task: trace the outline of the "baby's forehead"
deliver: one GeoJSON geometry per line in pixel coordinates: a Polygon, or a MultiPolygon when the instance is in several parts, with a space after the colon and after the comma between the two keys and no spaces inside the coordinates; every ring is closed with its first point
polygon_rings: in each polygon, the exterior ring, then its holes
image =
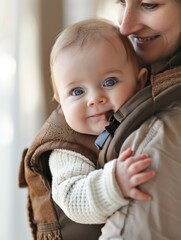
{"type": "Polygon", "coordinates": [[[115,34],[110,34],[110,33],[106,35],[100,35],[98,38],[97,36],[93,39],[88,39],[86,40],[84,45],[80,46],[80,49],[85,47],[86,48],[88,49],[92,47],[98,48],[101,44],[101,43],[105,44],[105,43],[109,45],[109,48],[111,45],[112,50],[117,52],[117,54],[120,54],[121,52],[121,56],[125,56],[128,62],[132,62],[136,61],[137,63],[137,57],[132,45],[131,44],[129,40],[125,37],[122,38],[122,36],[115,34]]]}
{"type": "Polygon", "coordinates": [[[102,34],[96,35],[94,34],[93,36],[85,37],[81,39],[79,39],[64,47],[60,48],[60,54],[62,50],[62,52],[66,52],[66,50],[75,49],[79,49],[79,50],[87,48],[88,49],[91,47],[99,47],[101,43],[105,43],[105,42],[112,45],[114,47],[116,46],[124,48],[126,51],[126,47],[124,43],[121,38],[117,35],[113,34],[102,34]]]}
{"type": "Polygon", "coordinates": [[[129,39],[127,37],[123,36],[118,32],[113,31],[101,32],[103,31],[99,32],[93,32],[91,35],[90,32],[86,35],[85,33],[81,35],[78,35],[77,37],[66,43],[66,42],[62,45],[61,40],[60,42],[60,46],[58,47],[59,51],[54,55],[54,64],[56,60],[56,59],[60,57],[63,52],[64,57],[66,53],[70,53],[70,51],[73,51],[73,53],[84,51],[90,50],[92,48],[96,49],[96,48],[100,47],[101,43],[103,43],[110,44],[113,48],[114,51],[120,50],[118,51],[121,52],[121,55],[125,55],[128,62],[131,63],[136,62],[137,60],[135,56],[135,51],[134,51],[129,39]]]}

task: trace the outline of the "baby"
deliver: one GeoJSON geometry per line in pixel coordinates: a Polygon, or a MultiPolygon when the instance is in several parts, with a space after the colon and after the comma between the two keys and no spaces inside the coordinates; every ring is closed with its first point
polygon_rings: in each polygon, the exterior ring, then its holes
{"type": "MultiPolygon", "coordinates": [[[[128,38],[120,34],[119,28],[106,20],[91,19],[79,22],[66,28],[58,37],[53,47],[51,54],[51,67],[52,81],[54,92],[54,97],[61,107],[67,123],[74,130],[80,133],[98,136],[109,123],[109,119],[112,113],[117,111],[126,101],[144,87],[147,76],[147,70],[144,68],[140,68],[138,61],[132,46],[128,38]]],[[[120,154],[119,158],[106,163],[104,169],[97,169],[96,165],[86,157],[76,151],[64,149],[54,149],[50,155],[49,160],[49,164],[52,176],[52,195],[54,200],[71,220],[81,223],[96,224],[105,223],[107,218],[121,207],[129,204],[129,198],[140,200],[150,200],[151,198],[148,194],[140,191],[138,187],[141,184],[150,180],[154,176],[155,172],[146,170],[152,162],[150,158],[146,153],[139,156],[133,156],[132,150],[128,149],[124,152],[120,154]]]]}

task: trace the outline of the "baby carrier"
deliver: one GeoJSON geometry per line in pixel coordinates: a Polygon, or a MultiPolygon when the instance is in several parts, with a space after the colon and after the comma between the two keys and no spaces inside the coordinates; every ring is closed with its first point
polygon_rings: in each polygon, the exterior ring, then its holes
{"type": "Polygon", "coordinates": [[[105,129],[98,137],[95,143],[97,147],[101,150],[99,156],[99,163],[100,167],[103,167],[105,163],[113,159],[118,157],[121,147],[123,143],[126,139],[134,130],[138,129],[141,124],[147,119],[157,113],[163,109],[176,101],[181,103],[181,67],[179,67],[174,69],[166,71],[165,72],[151,77],[151,84],[140,91],[134,96],[114,114],[114,116],[110,119],[110,123],[105,129]]]}
{"type": "Polygon", "coordinates": [[[51,151],[55,149],[65,149],[78,152],[88,158],[96,165],[98,157],[98,150],[95,145],[95,136],[77,133],[68,126],[61,111],[61,107],[59,105],[56,110],[51,115],[40,130],[35,139],[29,148],[24,150],[19,173],[19,187],[28,187],[28,202],[27,206],[28,210],[28,216],[30,227],[32,231],[33,240],[77,240],[84,239],[88,240],[97,239],[101,233],[101,229],[102,225],[86,224],[80,224],[70,220],[56,203],[53,201],[51,193],[51,175],[48,162],[51,151]]]}

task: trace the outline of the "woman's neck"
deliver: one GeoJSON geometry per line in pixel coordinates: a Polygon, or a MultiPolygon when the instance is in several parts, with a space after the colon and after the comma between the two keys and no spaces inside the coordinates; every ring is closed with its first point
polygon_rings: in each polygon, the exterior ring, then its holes
{"type": "Polygon", "coordinates": [[[153,74],[153,75],[164,71],[170,69],[180,66],[181,66],[181,46],[179,46],[179,47],[175,53],[171,56],[167,58],[163,59],[158,62],[152,63],[150,66],[151,73],[153,74]]]}
{"type": "Polygon", "coordinates": [[[151,72],[152,74],[156,74],[162,71],[162,69],[164,69],[167,64],[169,60],[170,59],[164,59],[164,60],[151,64],[150,69],[151,67],[151,72]]]}

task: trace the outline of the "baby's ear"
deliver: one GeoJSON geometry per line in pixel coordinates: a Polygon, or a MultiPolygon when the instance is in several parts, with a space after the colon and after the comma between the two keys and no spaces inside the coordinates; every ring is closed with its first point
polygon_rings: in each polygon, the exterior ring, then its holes
{"type": "Polygon", "coordinates": [[[58,103],[60,103],[60,99],[58,95],[55,93],[53,97],[58,103]]]}
{"type": "Polygon", "coordinates": [[[138,85],[137,83],[138,87],[138,91],[139,90],[143,89],[147,81],[148,71],[146,68],[141,68],[139,71],[137,81],[138,85]]]}

